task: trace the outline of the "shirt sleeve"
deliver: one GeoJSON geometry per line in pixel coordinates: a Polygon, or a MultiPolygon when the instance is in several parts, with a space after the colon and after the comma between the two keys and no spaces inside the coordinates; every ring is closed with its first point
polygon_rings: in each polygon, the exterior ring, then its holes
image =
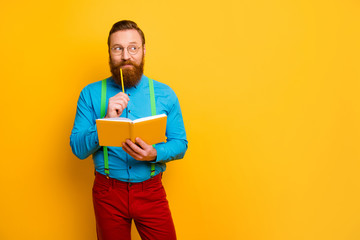
{"type": "Polygon", "coordinates": [[[168,113],[167,120],[167,126],[166,131],[167,143],[160,143],[155,145],[155,149],[157,150],[157,158],[155,162],[160,162],[165,163],[174,160],[183,158],[188,147],[188,142],[186,138],[186,134],[182,115],[179,102],[175,95],[175,100],[168,113]]]}
{"type": "Polygon", "coordinates": [[[95,113],[90,103],[91,99],[88,91],[85,87],[80,94],[77,105],[77,110],[73,128],[71,133],[70,140],[70,144],[73,152],[79,159],[84,159],[95,152],[100,148],[98,141],[98,136],[95,119],[95,113]]]}

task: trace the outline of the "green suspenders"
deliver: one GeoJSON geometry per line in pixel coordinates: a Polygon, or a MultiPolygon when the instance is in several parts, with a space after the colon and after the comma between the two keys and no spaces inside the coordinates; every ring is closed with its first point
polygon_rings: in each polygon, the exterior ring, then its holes
{"type": "MultiPolygon", "coordinates": [[[[101,118],[104,118],[106,114],[106,80],[105,78],[102,82],[101,95],[101,109],[100,114],[101,118]]],[[[109,177],[109,173],[108,158],[108,150],[106,146],[103,147],[104,157],[104,167],[106,176],[109,177]]]]}
{"type": "MultiPolygon", "coordinates": [[[[100,114],[101,118],[104,118],[106,114],[106,79],[104,79],[103,81],[102,79],[101,99],[101,105],[100,114]]],[[[152,116],[156,115],[155,95],[154,92],[153,80],[149,78],[149,88],[150,94],[151,112],[152,116]]],[[[103,147],[104,157],[104,165],[105,173],[108,179],[110,172],[109,173],[108,157],[108,150],[106,146],[103,147]]],[[[155,174],[155,163],[151,163],[151,171],[150,175],[152,178],[155,174]]],[[[152,145],[155,146],[155,145],[156,144],[152,145]]]]}
{"type": "MultiPolygon", "coordinates": [[[[156,115],[156,111],[155,96],[154,91],[153,80],[149,78],[149,85],[150,95],[151,111],[152,116],[156,115]]],[[[155,173],[155,164],[153,163],[151,163],[151,171],[150,176],[153,177],[155,173]]],[[[155,145],[156,144],[152,145],[155,146],[155,145]]]]}

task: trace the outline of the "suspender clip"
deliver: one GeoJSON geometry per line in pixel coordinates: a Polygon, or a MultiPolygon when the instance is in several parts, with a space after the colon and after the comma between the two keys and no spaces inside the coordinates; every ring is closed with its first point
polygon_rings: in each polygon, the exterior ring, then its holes
{"type": "Polygon", "coordinates": [[[105,174],[107,179],[109,179],[109,168],[105,168],[105,174]]]}

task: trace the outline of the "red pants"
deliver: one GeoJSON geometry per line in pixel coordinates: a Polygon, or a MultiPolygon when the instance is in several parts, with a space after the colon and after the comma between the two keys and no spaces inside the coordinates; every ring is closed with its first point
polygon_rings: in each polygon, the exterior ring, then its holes
{"type": "Polygon", "coordinates": [[[102,174],[97,173],[95,179],[93,189],[93,200],[97,226],[97,234],[99,240],[131,240],[131,223],[133,218],[140,236],[144,240],[176,240],[176,235],[175,230],[164,188],[161,181],[161,174],[141,183],[132,183],[122,182],[112,178],[108,179],[102,174]]]}

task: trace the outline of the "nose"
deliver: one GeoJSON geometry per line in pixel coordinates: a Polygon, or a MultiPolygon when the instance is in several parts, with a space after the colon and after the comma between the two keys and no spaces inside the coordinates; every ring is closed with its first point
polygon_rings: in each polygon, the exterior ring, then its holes
{"type": "Polygon", "coordinates": [[[124,52],[123,50],[121,57],[122,55],[122,60],[129,60],[130,59],[130,55],[127,50],[128,49],[124,49],[124,52]]]}

